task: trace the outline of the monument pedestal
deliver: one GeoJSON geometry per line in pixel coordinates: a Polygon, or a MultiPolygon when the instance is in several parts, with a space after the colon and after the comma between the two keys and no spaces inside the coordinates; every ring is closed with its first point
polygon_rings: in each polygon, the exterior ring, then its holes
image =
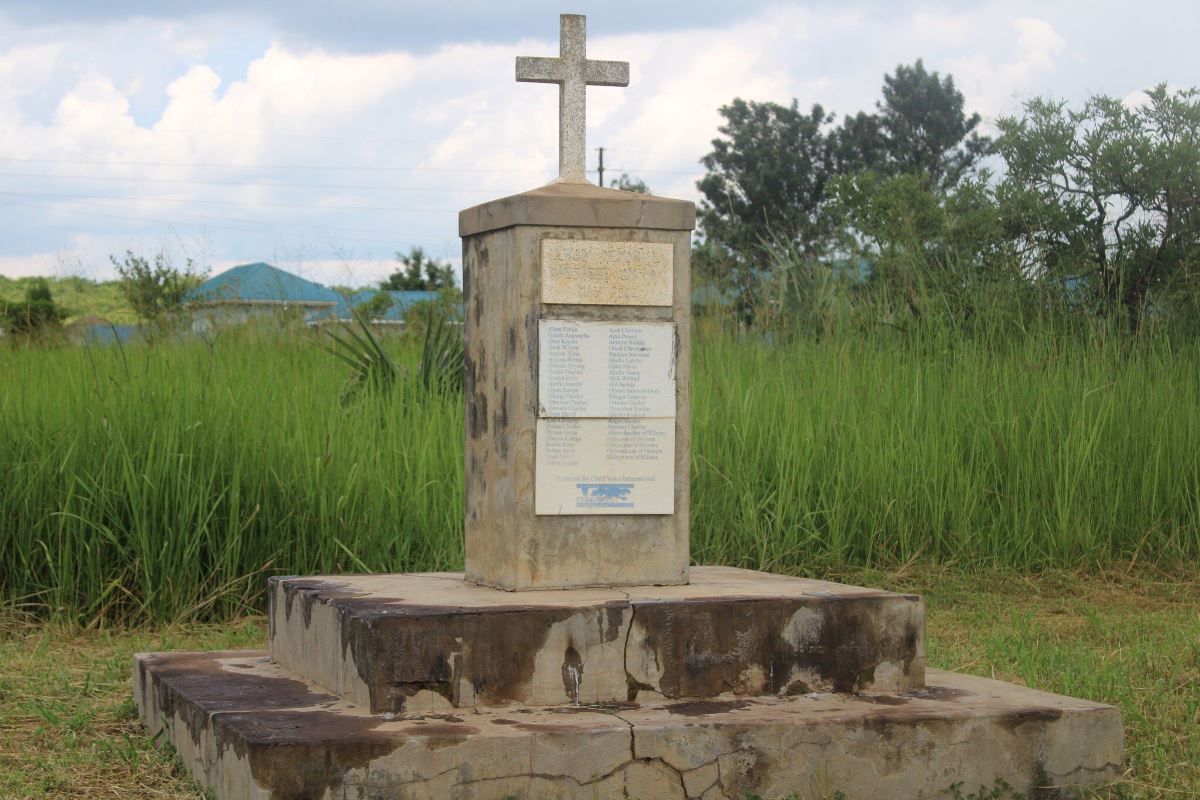
{"type": "Polygon", "coordinates": [[[135,696],[144,724],[173,745],[194,776],[221,800],[362,800],[689,798],[740,800],[748,792],[763,796],[906,798],[948,796],[955,783],[967,794],[1003,781],[1020,793],[1067,797],[1081,786],[1115,775],[1122,760],[1122,724],[1115,708],[924,667],[924,605],[914,596],[734,569],[698,567],[686,586],[514,593],[466,584],[459,573],[273,579],[271,583],[270,652],[139,654],[135,659],[135,696]]]}
{"type": "Polygon", "coordinates": [[[686,583],[689,563],[690,369],[690,242],[696,214],[693,203],[601,188],[585,183],[558,182],[462,211],[459,222],[463,251],[466,358],[465,395],[465,573],[471,582],[511,590],[686,583]]]}

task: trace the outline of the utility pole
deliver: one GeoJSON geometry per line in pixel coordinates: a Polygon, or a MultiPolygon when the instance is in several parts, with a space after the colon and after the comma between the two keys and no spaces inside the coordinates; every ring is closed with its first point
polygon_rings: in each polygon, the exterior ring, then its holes
{"type": "Polygon", "coordinates": [[[598,184],[602,189],[604,186],[604,147],[598,147],[597,150],[599,155],[598,170],[598,184]]]}

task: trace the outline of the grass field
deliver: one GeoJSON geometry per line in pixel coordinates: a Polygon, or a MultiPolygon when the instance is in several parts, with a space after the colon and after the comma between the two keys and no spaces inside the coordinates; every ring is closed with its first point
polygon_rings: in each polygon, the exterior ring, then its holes
{"type": "MultiPolygon", "coordinates": [[[[1200,341],[1177,347],[1167,340],[1075,342],[1029,334],[1002,347],[960,339],[804,341],[778,345],[718,333],[699,337],[694,364],[693,559],[784,571],[852,566],[889,568],[916,561],[970,568],[1103,568],[1118,561],[1173,566],[1200,559],[1200,341]]],[[[281,335],[223,334],[214,341],[100,348],[0,349],[0,388],[0,603],[79,623],[220,619],[255,611],[268,573],[437,569],[461,567],[462,407],[458,397],[428,396],[412,380],[344,406],[339,401],[347,374],[306,332],[281,335]]],[[[416,350],[396,344],[398,358],[412,368],[416,350]]]]}
{"type": "MultiPolygon", "coordinates": [[[[1200,571],[1165,573],[1144,568],[1087,575],[1056,571],[1027,574],[989,570],[969,573],[929,568],[889,573],[860,571],[832,576],[844,581],[919,592],[927,598],[930,664],[1118,704],[1126,725],[1128,769],[1117,783],[1092,795],[1109,800],[1200,798],[1200,571]]],[[[130,653],[141,650],[263,647],[266,627],[260,617],[225,625],[194,625],[155,629],[85,631],[10,618],[0,629],[0,796],[7,798],[117,798],[133,800],[202,798],[198,790],[171,758],[156,751],[135,720],[129,677],[130,653]]]]}

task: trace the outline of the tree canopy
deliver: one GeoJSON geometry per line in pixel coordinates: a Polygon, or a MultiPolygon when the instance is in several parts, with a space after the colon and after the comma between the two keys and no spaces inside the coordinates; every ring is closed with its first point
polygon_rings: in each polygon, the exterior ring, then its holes
{"type": "Polygon", "coordinates": [[[1163,310],[1173,303],[1194,303],[1198,280],[1195,269],[1200,257],[1200,93],[1195,89],[1173,92],[1161,84],[1146,93],[1146,101],[1134,107],[1117,98],[1096,96],[1076,111],[1063,102],[1035,99],[1025,104],[1023,115],[1002,118],[997,124],[1003,133],[996,145],[1008,168],[1000,189],[1003,201],[1011,208],[1014,233],[1023,244],[1029,268],[1087,293],[1102,309],[1122,315],[1135,330],[1157,300],[1163,310]]]}
{"type": "Polygon", "coordinates": [[[790,106],[737,99],[719,110],[725,121],[710,153],[701,160],[709,172],[697,183],[703,197],[698,214],[704,236],[735,257],[745,258],[768,241],[783,242],[804,252],[818,254],[828,242],[831,231],[823,209],[830,180],[867,169],[883,175],[919,174],[938,187],[951,188],[963,179],[987,152],[989,141],[977,133],[980,116],[966,114],[963,95],[958,91],[951,76],[927,71],[921,59],[912,65],[899,65],[893,74],[885,75],[876,113],[859,112],[834,125],[834,116],[818,103],[805,112],[794,99],[790,106]]]}
{"type": "Polygon", "coordinates": [[[952,188],[975,166],[988,149],[990,141],[976,132],[982,117],[977,113],[966,115],[963,95],[955,86],[952,76],[927,71],[919,58],[913,65],[898,65],[893,75],[885,75],[881,100],[877,104],[878,133],[881,137],[881,163],[864,162],[863,166],[880,168],[883,173],[922,175],[941,188],[952,188]]]}
{"type": "Polygon", "coordinates": [[[122,292],[138,317],[145,321],[161,321],[165,313],[181,304],[186,293],[203,282],[204,274],[192,259],[186,259],[183,269],[175,267],[163,250],[156,253],[151,260],[127,250],[124,258],[120,261],[110,255],[110,260],[119,275],[122,292]]]}
{"type": "Polygon", "coordinates": [[[629,173],[625,172],[611,182],[610,187],[617,190],[644,194],[650,194],[652,193],[646,183],[641,179],[630,175],[629,173]]]}
{"type": "Polygon", "coordinates": [[[719,110],[724,122],[703,163],[708,173],[698,182],[700,238],[693,251],[698,281],[715,288],[749,321],[765,302],[780,310],[791,287],[809,285],[817,261],[844,277],[838,262],[878,283],[892,298],[904,297],[914,315],[920,315],[919,292],[935,292],[940,307],[971,315],[981,304],[966,299],[977,287],[987,287],[993,300],[1032,295],[1025,290],[1037,285],[1043,303],[1052,293],[1064,308],[1083,308],[1120,319],[1136,332],[1147,318],[1172,313],[1200,324],[1200,91],[1154,87],[1137,102],[1096,95],[1078,107],[1045,98],[1028,101],[1019,114],[998,119],[999,138],[994,142],[980,133],[981,116],[969,113],[952,76],[928,70],[920,59],[886,74],[875,110],[847,115],[839,121],[819,103],[809,107],[736,99],[719,110]]]}
{"type": "Polygon", "coordinates": [[[788,106],[770,102],[745,101],[739,98],[719,110],[726,123],[718,129],[723,136],[713,141],[713,151],[701,159],[708,172],[697,184],[703,196],[698,213],[704,236],[735,254],[749,254],[764,241],[775,237],[810,245],[820,238],[818,209],[825,196],[825,186],[833,170],[834,138],[827,129],[833,117],[819,104],[804,112],[795,100],[788,106]]]}
{"type": "Polygon", "coordinates": [[[412,247],[407,254],[396,252],[396,258],[404,267],[390,275],[386,280],[380,283],[380,289],[394,291],[430,291],[455,287],[455,276],[451,265],[428,256],[421,247],[412,247]]]}

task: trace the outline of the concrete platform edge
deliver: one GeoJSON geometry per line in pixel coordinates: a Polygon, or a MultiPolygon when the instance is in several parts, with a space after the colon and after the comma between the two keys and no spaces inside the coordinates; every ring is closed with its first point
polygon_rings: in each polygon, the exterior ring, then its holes
{"type": "Polygon", "coordinates": [[[1074,797],[1083,787],[1115,776],[1123,760],[1122,718],[1114,707],[932,669],[925,689],[891,694],[813,695],[788,698],[740,698],[570,707],[477,710],[402,720],[369,714],[301,680],[257,652],[140,654],[134,660],[135,698],[149,733],[172,745],[195,777],[221,800],[358,800],[549,798],[592,800],[611,798],[731,800],[751,791],[769,799],[794,792],[803,798],[819,798],[840,790],[846,798],[948,798],[955,784],[965,794],[1005,784],[1028,797],[1074,797]]]}

